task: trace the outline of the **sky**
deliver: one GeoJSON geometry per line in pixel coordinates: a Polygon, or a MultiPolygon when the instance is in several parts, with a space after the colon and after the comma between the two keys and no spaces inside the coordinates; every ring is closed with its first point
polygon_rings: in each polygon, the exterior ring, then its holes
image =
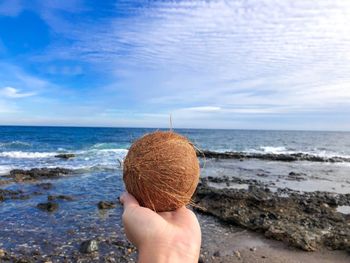
{"type": "Polygon", "coordinates": [[[264,0],[188,0],[178,1],[108,0],[104,1],[84,0],[0,0],[0,125],[38,125],[136,127],[169,127],[170,114],[174,128],[276,129],[309,130],[350,130],[350,1],[338,0],[286,0],[282,1],[264,0]]]}

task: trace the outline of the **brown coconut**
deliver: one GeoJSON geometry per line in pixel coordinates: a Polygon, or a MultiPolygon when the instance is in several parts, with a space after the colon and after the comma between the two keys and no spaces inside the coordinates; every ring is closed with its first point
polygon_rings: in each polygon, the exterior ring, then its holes
{"type": "Polygon", "coordinates": [[[158,131],[144,136],[133,143],[124,161],[123,174],[123,178],[127,191],[137,199],[140,205],[151,209],[157,212],[172,211],[189,203],[198,183],[200,171],[198,159],[193,145],[184,137],[176,133],[169,131],[158,131]]]}

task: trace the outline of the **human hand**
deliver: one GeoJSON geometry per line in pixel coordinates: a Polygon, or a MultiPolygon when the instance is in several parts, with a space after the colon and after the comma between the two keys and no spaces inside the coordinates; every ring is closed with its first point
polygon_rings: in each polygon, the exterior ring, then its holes
{"type": "Polygon", "coordinates": [[[147,208],[141,207],[136,199],[130,193],[123,193],[120,200],[124,207],[124,212],[122,218],[127,238],[138,248],[139,254],[139,263],[150,262],[154,263],[161,262],[179,262],[184,263],[191,262],[198,262],[201,242],[201,230],[197,219],[194,213],[185,207],[180,208],[172,212],[165,212],[157,213],[147,208]]]}

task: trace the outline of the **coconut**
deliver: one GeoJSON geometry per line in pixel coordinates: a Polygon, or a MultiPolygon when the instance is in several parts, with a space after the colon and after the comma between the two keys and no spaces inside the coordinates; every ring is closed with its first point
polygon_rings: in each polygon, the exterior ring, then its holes
{"type": "Polygon", "coordinates": [[[124,161],[123,172],[123,178],[127,191],[137,199],[140,205],[151,209],[158,212],[172,211],[190,203],[193,194],[198,184],[200,171],[199,164],[195,149],[188,139],[172,131],[157,131],[144,136],[133,143],[124,161]]]}

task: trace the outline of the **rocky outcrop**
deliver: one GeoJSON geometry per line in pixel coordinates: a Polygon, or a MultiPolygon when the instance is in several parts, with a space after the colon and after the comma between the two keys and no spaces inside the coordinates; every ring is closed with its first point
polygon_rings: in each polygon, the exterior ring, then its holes
{"type": "Polygon", "coordinates": [[[224,152],[206,151],[208,150],[200,151],[197,150],[197,156],[205,158],[228,159],[237,159],[241,160],[248,159],[256,159],[276,161],[283,161],[287,162],[298,161],[324,162],[329,162],[333,163],[338,162],[350,162],[350,158],[340,157],[323,157],[315,155],[308,154],[302,153],[282,154],[268,153],[257,153],[235,152],[224,152]]]}
{"type": "MultiPolygon", "coordinates": [[[[195,194],[195,208],[199,211],[213,215],[228,223],[244,227],[256,231],[262,232],[268,237],[285,242],[295,247],[308,251],[315,251],[321,246],[325,245],[333,249],[343,249],[350,250],[350,222],[348,217],[336,211],[335,207],[339,205],[350,205],[350,194],[335,194],[324,192],[301,193],[287,189],[281,189],[276,192],[272,192],[267,188],[260,184],[251,185],[247,190],[241,189],[219,189],[209,186],[206,182],[211,180],[207,177],[207,180],[200,183],[195,194]]],[[[215,179],[212,181],[219,181],[215,179]]]]}
{"type": "Polygon", "coordinates": [[[64,154],[59,154],[54,156],[54,157],[64,159],[68,159],[66,160],[73,158],[77,156],[75,154],[67,153],[62,153],[64,154]]]}
{"type": "Polygon", "coordinates": [[[80,252],[83,253],[92,253],[98,251],[99,248],[97,240],[91,239],[93,240],[88,240],[81,243],[80,248],[80,252]]]}
{"type": "Polygon", "coordinates": [[[98,204],[98,208],[102,210],[107,209],[111,209],[116,207],[116,202],[112,201],[100,201],[98,204]]]}
{"type": "Polygon", "coordinates": [[[37,205],[37,209],[38,208],[41,210],[49,212],[53,212],[57,210],[59,206],[57,203],[53,202],[49,202],[45,203],[40,203],[37,205]]]}
{"type": "Polygon", "coordinates": [[[10,190],[0,189],[0,202],[2,202],[9,199],[20,199],[22,200],[30,198],[28,197],[30,196],[26,194],[21,190],[10,190]]]}
{"type": "Polygon", "coordinates": [[[48,179],[59,178],[59,177],[73,173],[73,171],[68,169],[56,167],[57,168],[35,168],[28,170],[17,169],[10,171],[10,174],[4,177],[12,179],[15,182],[30,182],[44,179],[48,179]]]}

